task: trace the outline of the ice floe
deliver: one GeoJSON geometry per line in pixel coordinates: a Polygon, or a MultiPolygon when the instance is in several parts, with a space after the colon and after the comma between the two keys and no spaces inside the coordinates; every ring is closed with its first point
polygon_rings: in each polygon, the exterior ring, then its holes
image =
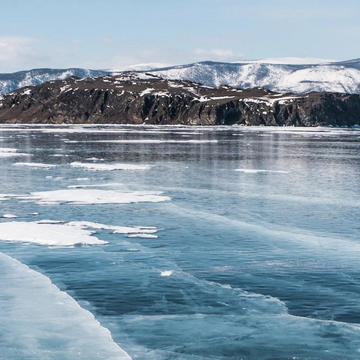
{"type": "Polygon", "coordinates": [[[15,194],[0,194],[0,201],[4,201],[8,200],[13,197],[18,196],[15,194]]]}
{"type": "Polygon", "coordinates": [[[137,233],[133,234],[129,234],[127,237],[132,238],[158,238],[158,236],[157,235],[142,233],[137,233]]]}
{"type": "Polygon", "coordinates": [[[289,173],[286,171],[274,170],[256,169],[235,169],[235,171],[239,172],[248,173],[252,173],[250,174],[257,173],[284,173],[282,174],[289,173]]]}
{"type": "Polygon", "coordinates": [[[111,164],[93,163],[89,163],[73,162],[69,164],[73,167],[76,167],[83,168],[87,170],[96,171],[104,171],[125,170],[147,170],[151,168],[151,166],[149,165],[139,165],[135,164],[117,163],[111,164]]]}
{"type": "MultiPolygon", "coordinates": [[[[81,244],[88,245],[99,245],[109,243],[106,241],[100,240],[94,236],[95,230],[109,230],[114,234],[126,234],[130,237],[134,237],[157,238],[158,228],[154,227],[134,226],[124,226],[106,225],[98,223],[85,221],[74,221],[66,223],[56,220],[49,220],[45,219],[33,222],[22,222],[16,221],[0,223],[0,240],[4,241],[34,243],[39,245],[58,246],[72,246],[81,244]]],[[[2,218],[16,218],[17,216],[9,214],[5,214],[2,218]]]]}
{"type": "Polygon", "coordinates": [[[1,216],[3,217],[1,218],[16,218],[19,217],[13,214],[5,214],[1,216]]]}
{"type": "Polygon", "coordinates": [[[18,162],[13,164],[15,166],[21,166],[37,168],[49,169],[55,167],[59,166],[58,165],[50,164],[39,163],[27,162],[18,162]]]}
{"type": "Polygon", "coordinates": [[[122,139],[118,140],[100,140],[88,141],[86,142],[103,143],[126,143],[130,144],[135,143],[147,143],[152,144],[173,143],[216,143],[219,141],[217,140],[168,140],[148,139],[122,139]]]}
{"type": "Polygon", "coordinates": [[[74,221],[67,224],[68,225],[73,226],[81,228],[100,229],[109,230],[113,232],[111,233],[118,234],[127,234],[134,235],[134,237],[149,236],[153,237],[157,237],[156,235],[152,235],[159,230],[155,227],[123,226],[106,225],[98,223],[85,221],[74,221]]]}
{"type": "Polygon", "coordinates": [[[38,224],[64,224],[64,222],[59,220],[54,220],[45,219],[37,221],[38,224]]]}
{"type": "Polygon", "coordinates": [[[173,270],[165,270],[167,271],[162,271],[160,274],[161,277],[168,277],[172,275],[173,274],[173,270]]]}
{"type": "Polygon", "coordinates": [[[20,196],[17,197],[18,199],[31,200],[43,205],[54,205],[66,203],[76,205],[99,204],[123,204],[149,202],[162,202],[171,200],[170,197],[163,195],[163,192],[147,191],[124,192],[115,190],[85,189],[64,189],[60,190],[37,192],[33,192],[28,195],[20,196]]]}
{"type": "Polygon", "coordinates": [[[83,228],[79,227],[70,226],[66,224],[51,223],[45,222],[22,222],[14,221],[8,222],[0,223],[0,240],[7,241],[33,243],[42,245],[59,246],[72,246],[78,244],[98,245],[107,243],[106,241],[100,240],[93,236],[92,237],[93,231],[85,230],[83,228]]]}
{"type": "Polygon", "coordinates": [[[13,219],[17,218],[17,216],[13,214],[4,214],[2,217],[5,219],[13,219]]]}
{"type": "Polygon", "coordinates": [[[29,154],[24,153],[20,153],[14,148],[0,148],[0,158],[16,157],[19,156],[28,156],[29,154]]]}
{"type": "Polygon", "coordinates": [[[13,148],[0,148],[0,153],[12,153],[17,152],[17,149],[13,148]]]}
{"type": "Polygon", "coordinates": [[[87,184],[69,185],[68,188],[71,189],[82,188],[107,187],[111,187],[120,186],[123,184],[119,183],[108,183],[106,184],[87,184]]]}

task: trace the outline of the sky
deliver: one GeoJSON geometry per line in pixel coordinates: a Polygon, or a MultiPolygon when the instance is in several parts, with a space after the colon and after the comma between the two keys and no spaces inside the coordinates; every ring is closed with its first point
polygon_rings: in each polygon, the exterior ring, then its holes
{"type": "Polygon", "coordinates": [[[339,60],[360,58],[360,0],[354,0],[95,0],[0,0],[0,73],[46,67],[55,68],[81,67],[95,69],[122,68],[130,65],[146,63],[183,64],[206,60],[219,61],[234,61],[286,57],[308,57],[339,60]]]}

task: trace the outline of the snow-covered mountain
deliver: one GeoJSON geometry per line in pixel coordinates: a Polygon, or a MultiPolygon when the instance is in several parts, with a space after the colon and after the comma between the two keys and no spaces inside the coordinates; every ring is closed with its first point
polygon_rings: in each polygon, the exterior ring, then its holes
{"type": "Polygon", "coordinates": [[[146,72],[173,80],[188,80],[210,86],[228,85],[233,87],[244,88],[263,87],[278,92],[308,93],[313,91],[322,92],[334,92],[360,94],[360,59],[345,61],[322,60],[309,58],[285,58],[281,59],[270,59],[227,63],[207,61],[184,65],[165,67],[161,64],[142,64],[124,68],[103,70],[71,69],[40,69],[18,72],[10,74],[0,74],[0,93],[7,93],[22,87],[37,85],[50,80],[61,80],[71,76],[76,76],[81,78],[103,76],[107,74],[117,74],[127,70],[146,72]]]}
{"type": "Polygon", "coordinates": [[[296,65],[312,65],[324,63],[338,62],[335,60],[327,59],[323,59],[307,57],[300,57],[302,58],[294,57],[286,57],[282,58],[271,58],[255,60],[245,60],[234,62],[231,63],[254,63],[275,64],[296,65]]]}
{"type": "Polygon", "coordinates": [[[152,73],[170,79],[184,79],[202,83],[209,86],[218,86],[224,84],[240,88],[264,87],[274,91],[283,92],[305,93],[315,91],[322,91],[360,94],[360,59],[337,62],[326,62],[314,63],[315,59],[309,59],[306,65],[307,60],[289,59],[283,63],[278,59],[270,59],[259,61],[247,61],[232,63],[212,62],[208,61],[150,71],[152,73]]]}
{"type": "Polygon", "coordinates": [[[34,86],[39,85],[47,81],[54,80],[60,80],[65,79],[71,76],[76,76],[81,78],[90,77],[94,77],[103,76],[109,73],[108,71],[98,70],[91,70],[78,68],[62,69],[37,69],[25,71],[21,71],[13,73],[6,73],[0,74],[0,94],[8,93],[17,89],[28,86],[34,86]]]}
{"type": "Polygon", "coordinates": [[[168,65],[160,63],[150,63],[148,64],[140,64],[119,68],[100,70],[92,70],[80,68],[58,69],[45,68],[41,69],[34,69],[25,71],[21,71],[13,73],[0,73],[0,94],[5,94],[23,87],[39,85],[47,81],[56,80],[63,80],[71,76],[75,76],[80,78],[104,76],[110,74],[118,74],[127,71],[137,71],[141,72],[155,69],[164,68],[168,65]]]}

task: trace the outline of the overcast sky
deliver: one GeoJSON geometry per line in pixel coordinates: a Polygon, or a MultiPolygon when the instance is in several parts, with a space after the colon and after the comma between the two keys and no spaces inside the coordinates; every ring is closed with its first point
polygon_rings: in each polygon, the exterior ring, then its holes
{"type": "Polygon", "coordinates": [[[46,67],[60,68],[79,67],[98,69],[145,63],[181,64],[204,60],[227,61],[284,57],[309,57],[344,60],[360,57],[360,0],[354,0],[95,0],[0,0],[0,72],[9,72],[33,68],[46,67]]]}

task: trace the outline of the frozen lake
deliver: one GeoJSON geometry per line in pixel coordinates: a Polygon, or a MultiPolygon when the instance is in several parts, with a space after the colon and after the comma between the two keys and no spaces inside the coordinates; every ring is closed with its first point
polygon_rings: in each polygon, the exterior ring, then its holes
{"type": "Polygon", "coordinates": [[[360,359],[360,130],[313,128],[184,127],[84,126],[2,126],[0,130],[0,357],[36,359],[336,359],[360,359]]]}

